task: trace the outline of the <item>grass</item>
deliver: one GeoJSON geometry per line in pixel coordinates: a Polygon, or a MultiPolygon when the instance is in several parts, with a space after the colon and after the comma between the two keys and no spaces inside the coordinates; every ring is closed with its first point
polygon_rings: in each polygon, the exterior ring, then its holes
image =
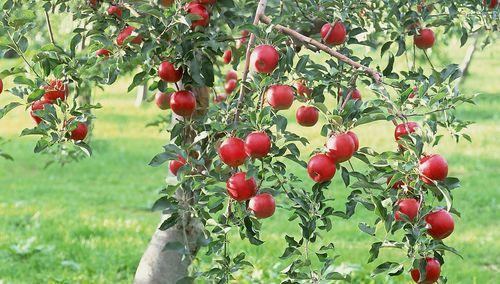
{"type": "MultiPolygon", "coordinates": [[[[150,168],[146,163],[159,151],[168,138],[154,128],[144,128],[145,123],[162,114],[151,103],[139,108],[133,107],[133,94],[120,93],[127,82],[121,81],[116,87],[100,92],[97,98],[104,108],[95,112],[97,116],[93,141],[94,157],[62,168],[55,166],[43,169],[46,157],[33,154],[34,138],[18,137],[19,130],[32,125],[28,112],[18,108],[0,121],[0,134],[11,141],[2,147],[15,158],[14,162],[0,160],[0,282],[11,283],[130,283],[141,255],[160,217],[148,209],[157,196],[157,190],[163,183],[166,167],[150,168]]],[[[500,266],[499,222],[498,218],[499,151],[497,140],[500,133],[498,111],[500,107],[500,87],[496,83],[500,58],[494,55],[494,48],[489,48],[476,56],[462,90],[468,93],[480,93],[477,106],[464,106],[458,111],[463,118],[478,121],[468,131],[474,142],[456,144],[447,137],[436,150],[446,156],[450,165],[450,175],[461,177],[463,187],[455,192],[456,207],[462,212],[462,218],[456,221],[456,232],[446,241],[462,253],[464,260],[452,255],[447,256],[443,271],[451,283],[498,283],[500,266]]],[[[298,231],[292,224],[282,221],[288,214],[280,208],[275,216],[264,221],[262,235],[266,243],[257,248],[235,238],[230,247],[233,252],[245,251],[256,267],[239,274],[238,282],[275,283],[279,272],[287,264],[276,260],[284,250],[283,234],[293,234],[298,231]]],[[[333,241],[340,257],[337,263],[354,267],[355,283],[411,283],[407,274],[394,278],[379,277],[372,280],[368,275],[375,264],[366,265],[369,247],[373,239],[356,228],[361,220],[373,221],[373,214],[360,209],[351,220],[334,219],[334,230],[322,236],[327,241],[333,241]]],[[[362,144],[370,145],[379,150],[388,150],[394,147],[391,124],[378,123],[357,129],[362,144]]],[[[290,129],[311,139],[311,148],[322,144],[322,138],[315,134],[317,130],[304,129],[291,122],[290,129]]],[[[331,189],[336,199],[335,204],[340,207],[348,191],[340,183],[340,176],[336,176],[331,189]]],[[[395,251],[382,251],[380,260],[404,261],[405,257],[395,251]]],[[[292,168],[301,174],[307,186],[312,185],[303,170],[292,168]]],[[[456,60],[464,53],[463,49],[454,55],[456,60]]],[[[6,98],[0,97],[0,106],[6,102],[6,98]]],[[[204,258],[203,265],[210,264],[204,258]]]]}

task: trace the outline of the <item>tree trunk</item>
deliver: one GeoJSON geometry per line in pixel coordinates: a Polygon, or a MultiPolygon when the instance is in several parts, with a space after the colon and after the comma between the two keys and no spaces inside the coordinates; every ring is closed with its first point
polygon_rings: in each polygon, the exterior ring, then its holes
{"type": "Polygon", "coordinates": [[[137,88],[137,93],[135,102],[135,106],[139,107],[146,98],[147,98],[148,86],[147,82],[145,82],[145,83],[137,88]]]}
{"type": "MultiPolygon", "coordinates": [[[[202,232],[202,225],[199,220],[190,216],[183,216],[176,225],[164,231],[157,228],[145,252],[142,257],[136,272],[134,280],[134,284],[173,284],[189,275],[188,269],[191,263],[191,258],[194,258],[199,248],[199,244],[198,240],[202,232]],[[176,250],[164,250],[165,245],[173,242],[178,242],[188,248],[191,255],[187,256],[176,250]]],[[[197,99],[197,109],[194,116],[202,116],[206,114],[209,102],[209,89],[205,87],[192,90],[195,94],[197,99]]],[[[181,202],[185,202],[184,193],[177,191],[176,198],[181,202]]],[[[169,216],[162,214],[160,225],[169,216]]],[[[189,134],[187,139],[192,140],[196,134],[189,134]]],[[[179,118],[174,116],[173,121],[177,121],[179,118]]],[[[192,203],[193,198],[189,198],[192,203]]]]}
{"type": "Polygon", "coordinates": [[[457,93],[458,91],[459,85],[464,81],[466,76],[467,76],[468,70],[469,67],[472,61],[473,56],[477,48],[477,45],[478,35],[475,35],[472,39],[472,41],[470,45],[467,50],[463,60],[460,66],[460,69],[461,75],[458,79],[456,83],[454,88],[454,92],[457,93]]]}

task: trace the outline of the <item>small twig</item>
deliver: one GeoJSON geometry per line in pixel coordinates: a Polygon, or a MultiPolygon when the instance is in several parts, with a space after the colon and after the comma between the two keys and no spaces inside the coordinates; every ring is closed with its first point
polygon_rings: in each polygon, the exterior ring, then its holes
{"type": "Polygon", "coordinates": [[[351,97],[352,96],[352,92],[356,89],[356,82],[358,75],[358,74],[356,71],[353,76],[351,78],[349,82],[349,85],[345,99],[343,99],[341,106],[340,104],[339,112],[341,112],[345,107],[347,103],[351,97]]]}
{"type": "Polygon", "coordinates": [[[47,26],[48,29],[51,42],[51,43],[55,45],[55,42],[52,27],[50,19],[48,12],[49,11],[44,10],[45,14],[45,15],[47,26]]]}
{"type": "Polygon", "coordinates": [[[14,39],[11,33],[8,30],[7,34],[8,32],[9,37],[15,48],[16,53],[19,55],[28,66],[30,69],[38,78],[42,79],[42,78],[37,72],[24,55],[16,41],[14,39]]]}
{"type": "Polygon", "coordinates": [[[436,70],[429,57],[425,49],[423,51],[425,56],[431,67],[434,71],[436,70]]]}

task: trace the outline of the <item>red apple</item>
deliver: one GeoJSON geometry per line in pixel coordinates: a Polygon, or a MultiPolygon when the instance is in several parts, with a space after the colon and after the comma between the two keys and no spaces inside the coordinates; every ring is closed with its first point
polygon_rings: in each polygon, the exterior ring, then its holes
{"type": "Polygon", "coordinates": [[[417,47],[421,49],[425,49],[429,48],[433,46],[435,41],[435,36],[432,30],[427,28],[424,28],[419,31],[419,34],[414,35],[414,43],[417,47]]]}
{"type": "Polygon", "coordinates": [[[248,135],[245,140],[245,151],[248,156],[254,158],[262,158],[268,155],[271,147],[271,141],[268,135],[264,132],[255,131],[249,134],[248,135]]]}
{"type": "Polygon", "coordinates": [[[47,101],[53,102],[57,100],[58,99],[60,99],[64,101],[69,94],[69,89],[68,91],[67,85],[60,80],[51,80],[48,85],[44,86],[45,93],[43,97],[47,101]]]}
{"type": "Polygon", "coordinates": [[[246,177],[246,172],[239,172],[234,174],[227,180],[226,184],[226,188],[229,196],[235,200],[239,202],[244,201],[249,199],[255,195],[257,191],[257,184],[253,176],[248,179],[246,177]]]}
{"type": "Polygon", "coordinates": [[[425,279],[420,279],[420,273],[418,269],[412,269],[411,272],[411,276],[414,281],[421,284],[431,284],[435,282],[439,279],[441,270],[441,266],[438,260],[437,260],[433,258],[426,258],[425,275],[425,279]]]}
{"type": "Polygon", "coordinates": [[[341,21],[337,21],[333,26],[329,23],[324,24],[322,28],[321,29],[321,36],[324,42],[329,45],[339,45],[343,44],[346,40],[346,29],[344,25],[341,21]]]}
{"type": "Polygon", "coordinates": [[[248,209],[253,212],[254,215],[259,219],[267,218],[273,215],[275,211],[276,206],[274,197],[271,194],[267,193],[262,193],[264,194],[259,194],[251,198],[248,205],[248,209]]]}
{"type": "Polygon", "coordinates": [[[260,45],[255,47],[250,57],[251,65],[256,72],[269,74],[273,72],[273,70],[277,67],[279,59],[279,54],[276,50],[274,46],[268,45],[260,45]]]}
{"type": "Polygon", "coordinates": [[[248,30],[244,30],[242,31],[241,32],[241,40],[240,38],[241,43],[245,43],[246,42],[248,37],[249,37],[250,33],[248,30]]]}
{"type": "Polygon", "coordinates": [[[175,68],[173,64],[168,61],[164,61],[159,65],[158,70],[158,76],[163,80],[170,83],[174,83],[178,81],[182,78],[183,73],[183,69],[182,68],[176,69],[175,68]]]}
{"type": "Polygon", "coordinates": [[[357,136],[354,132],[350,131],[346,132],[346,134],[348,134],[351,138],[354,144],[354,152],[356,152],[359,148],[359,140],[357,136]]]}
{"type": "Polygon", "coordinates": [[[120,7],[113,5],[112,4],[107,10],[108,15],[113,15],[117,17],[117,18],[121,18],[122,16],[122,9],[120,7]]]}
{"type": "MultiPolygon", "coordinates": [[[[395,182],[392,187],[394,189],[401,189],[404,184],[404,182],[400,180],[396,182],[395,182]]],[[[389,185],[391,181],[393,176],[389,176],[388,178],[387,176],[387,185],[389,185]]]]}
{"type": "Polygon", "coordinates": [[[196,15],[202,18],[198,20],[193,20],[191,24],[191,28],[193,29],[198,26],[202,26],[204,27],[208,25],[210,20],[210,15],[208,11],[205,6],[202,5],[194,2],[189,2],[185,7],[186,12],[189,14],[196,15]]]}
{"type": "Polygon", "coordinates": [[[176,176],[179,169],[186,164],[186,160],[180,155],[177,155],[177,160],[174,160],[170,161],[169,165],[169,169],[172,174],[176,176]]]}
{"type": "Polygon", "coordinates": [[[450,213],[443,209],[431,212],[426,215],[425,220],[429,227],[427,233],[435,239],[440,239],[438,240],[444,239],[452,233],[454,229],[454,221],[450,213]]]}
{"type": "Polygon", "coordinates": [[[218,103],[222,102],[226,100],[228,96],[228,94],[224,93],[219,93],[221,94],[217,94],[214,99],[215,102],[218,103]]]}
{"type": "Polygon", "coordinates": [[[187,117],[191,116],[194,112],[196,108],[196,99],[194,95],[191,91],[184,90],[182,91],[178,91],[173,93],[170,98],[170,107],[174,113],[180,116],[187,117]]]}
{"type": "Polygon", "coordinates": [[[490,10],[494,9],[497,5],[498,4],[498,0],[483,0],[483,5],[487,6],[490,10]]]}
{"type": "Polygon", "coordinates": [[[245,151],[245,144],[243,140],[239,138],[234,137],[230,137],[223,142],[220,146],[218,152],[220,159],[226,164],[232,167],[237,167],[241,165],[246,161],[247,155],[245,151]]]}
{"type": "Polygon", "coordinates": [[[397,141],[401,139],[401,137],[403,137],[409,134],[416,132],[416,131],[419,127],[419,124],[415,122],[408,122],[406,123],[402,123],[396,126],[394,134],[395,140],[397,141]]]}
{"type": "Polygon", "coordinates": [[[100,49],[95,52],[95,54],[96,56],[101,57],[106,57],[106,58],[110,56],[111,52],[109,50],[105,49],[100,49]]]}
{"type": "Polygon", "coordinates": [[[422,181],[423,181],[427,184],[433,184],[433,181],[442,181],[447,177],[448,173],[448,165],[446,160],[440,155],[436,154],[431,154],[433,155],[428,155],[420,159],[419,164],[420,177],[422,181]]]}
{"type": "Polygon", "coordinates": [[[311,179],[317,183],[321,183],[324,182],[329,181],[334,177],[336,170],[334,161],[326,154],[315,154],[309,161],[307,166],[307,170],[309,175],[311,179]]]}
{"type": "Polygon", "coordinates": [[[276,110],[284,110],[290,108],[293,102],[294,98],[294,92],[293,88],[287,85],[271,85],[266,92],[267,102],[276,110]]]}
{"type": "Polygon", "coordinates": [[[313,106],[302,106],[297,109],[296,114],[296,120],[298,124],[302,126],[309,127],[314,126],[317,122],[319,118],[319,111],[313,106]]]}
{"type": "Polygon", "coordinates": [[[225,51],[223,57],[223,61],[225,64],[229,64],[231,62],[232,58],[232,51],[229,49],[225,51]]]}
{"type": "Polygon", "coordinates": [[[235,80],[239,79],[238,78],[237,72],[234,70],[229,70],[227,74],[226,75],[226,82],[232,79],[235,80]]]}
{"type": "Polygon", "coordinates": [[[334,136],[332,136],[327,140],[326,146],[328,150],[328,154],[332,160],[336,163],[340,163],[349,160],[355,152],[355,144],[353,140],[349,134],[345,133],[334,136]]]}
{"type": "Polygon", "coordinates": [[[36,101],[32,103],[31,108],[30,114],[34,121],[38,124],[43,120],[35,114],[35,111],[44,109],[46,103],[47,104],[51,104],[51,102],[46,100],[43,98],[41,99],[36,101]]]}
{"type": "Polygon", "coordinates": [[[71,131],[70,136],[71,139],[75,141],[79,141],[84,140],[87,135],[88,131],[88,128],[86,124],[82,122],[77,122],[77,125],[75,129],[71,131]]]}
{"type": "MultiPolygon", "coordinates": [[[[127,38],[132,35],[133,32],[136,28],[132,26],[127,26],[121,31],[117,37],[116,41],[117,45],[122,46],[127,38]]],[[[142,36],[140,35],[136,35],[131,41],[132,44],[141,44],[142,42],[142,36]]]]}
{"type": "Polygon", "coordinates": [[[395,220],[398,221],[403,221],[403,217],[400,215],[401,213],[407,216],[410,221],[413,221],[416,216],[417,216],[419,209],[420,204],[419,204],[418,200],[417,200],[413,198],[408,198],[406,199],[402,199],[397,202],[397,205],[399,209],[395,212],[395,220]]]}
{"type": "Polygon", "coordinates": [[[3,82],[1,78],[0,81],[0,95],[3,91],[3,82]]]}
{"type": "Polygon", "coordinates": [[[237,85],[237,81],[233,79],[230,80],[225,83],[225,84],[224,88],[226,93],[229,94],[233,92],[237,85]]]}
{"type": "Polygon", "coordinates": [[[312,93],[313,90],[307,87],[305,84],[304,80],[301,79],[294,82],[294,86],[296,89],[298,94],[305,97],[309,97],[312,93]]]}
{"type": "Polygon", "coordinates": [[[160,108],[161,110],[165,110],[170,108],[170,99],[172,95],[172,93],[164,93],[159,91],[159,92],[156,93],[155,98],[155,102],[159,109],[160,108]]]}

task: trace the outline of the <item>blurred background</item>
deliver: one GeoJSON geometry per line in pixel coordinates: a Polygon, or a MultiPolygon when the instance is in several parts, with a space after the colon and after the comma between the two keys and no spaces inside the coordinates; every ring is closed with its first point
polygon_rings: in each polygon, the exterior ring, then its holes
{"type": "MultiPolygon", "coordinates": [[[[0,120],[1,149],[13,157],[14,161],[0,159],[0,283],[130,283],[141,256],[159,221],[159,213],[149,211],[167,175],[167,165],[155,168],[146,165],[168,140],[167,133],[156,127],[145,127],[150,122],[169,115],[169,111],[159,110],[153,102],[143,102],[140,106],[136,106],[136,90],[126,93],[132,78],[126,74],[111,87],[93,90],[93,100],[102,104],[102,109],[96,110],[92,138],[89,142],[94,152],[92,157],[62,167],[55,165],[43,168],[50,157],[33,153],[35,137],[19,137],[20,130],[35,126],[27,110],[19,107],[0,120]]],[[[435,151],[445,156],[449,163],[450,175],[461,178],[462,187],[455,192],[455,207],[463,214],[456,222],[455,233],[445,242],[459,250],[464,259],[451,254],[446,259],[442,274],[448,276],[449,283],[500,283],[500,218],[498,208],[500,173],[500,118],[500,59],[497,46],[491,45],[483,49],[478,45],[469,66],[468,72],[460,87],[465,94],[478,94],[477,105],[464,105],[457,110],[459,117],[476,122],[466,131],[473,139],[471,143],[464,140],[457,144],[450,136],[445,136],[435,151]]],[[[392,278],[382,276],[372,279],[369,274],[375,266],[386,260],[405,262],[406,256],[398,251],[382,250],[378,262],[366,264],[373,238],[359,231],[358,224],[361,220],[371,222],[376,218],[362,207],[350,220],[333,219],[334,229],[323,236],[325,242],[333,242],[340,257],[337,261],[339,271],[353,271],[353,283],[411,283],[408,273],[392,278]]],[[[235,251],[244,250],[255,265],[254,269],[244,271],[238,275],[238,283],[274,283],[287,262],[277,262],[285,247],[283,234],[297,235],[297,225],[285,221],[288,214],[279,208],[276,215],[263,221],[262,238],[266,243],[257,247],[234,235],[231,246],[235,251]]],[[[356,128],[362,146],[370,146],[379,151],[394,150],[393,125],[384,121],[356,128]]],[[[459,48],[459,42],[438,41],[431,54],[434,65],[441,66],[451,62],[462,62],[469,45],[459,48]]],[[[324,141],[319,128],[303,128],[295,123],[296,102],[292,108],[283,113],[289,118],[289,130],[308,138],[310,143],[302,152],[305,159],[313,149],[322,145],[324,141]]],[[[349,193],[338,174],[330,188],[336,207],[342,210],[345,198],[349,193]]],[[[23,65],[20,59],[0,59],[0,70],[23,65]]],[[[303,179],[305,188],[313,185],[304,170],[290,163],[290,170],[297,172],[303,179]]],[[[206,268],[212,259],[204,259],[203,250],[196,265],[206,268]]],[[[3,93],[0,97],[0,106],[13,100],[13,95],[3,93]]],[[[364,100],[372,96],[367,87],[360,87],[364,100]]],[[[11,88],[13,83],[6,79],[4,89],[11,88]]],[[[368,50],[375,58],[379,57],[376,51],[368,50]]],[[[223,78],[216,88],[223,90],[223,78]]],[[[397,62],[402,69],[405,62],[397,62]]],[[[58,32],[64,34],[64,26],[58,32]]]]}

